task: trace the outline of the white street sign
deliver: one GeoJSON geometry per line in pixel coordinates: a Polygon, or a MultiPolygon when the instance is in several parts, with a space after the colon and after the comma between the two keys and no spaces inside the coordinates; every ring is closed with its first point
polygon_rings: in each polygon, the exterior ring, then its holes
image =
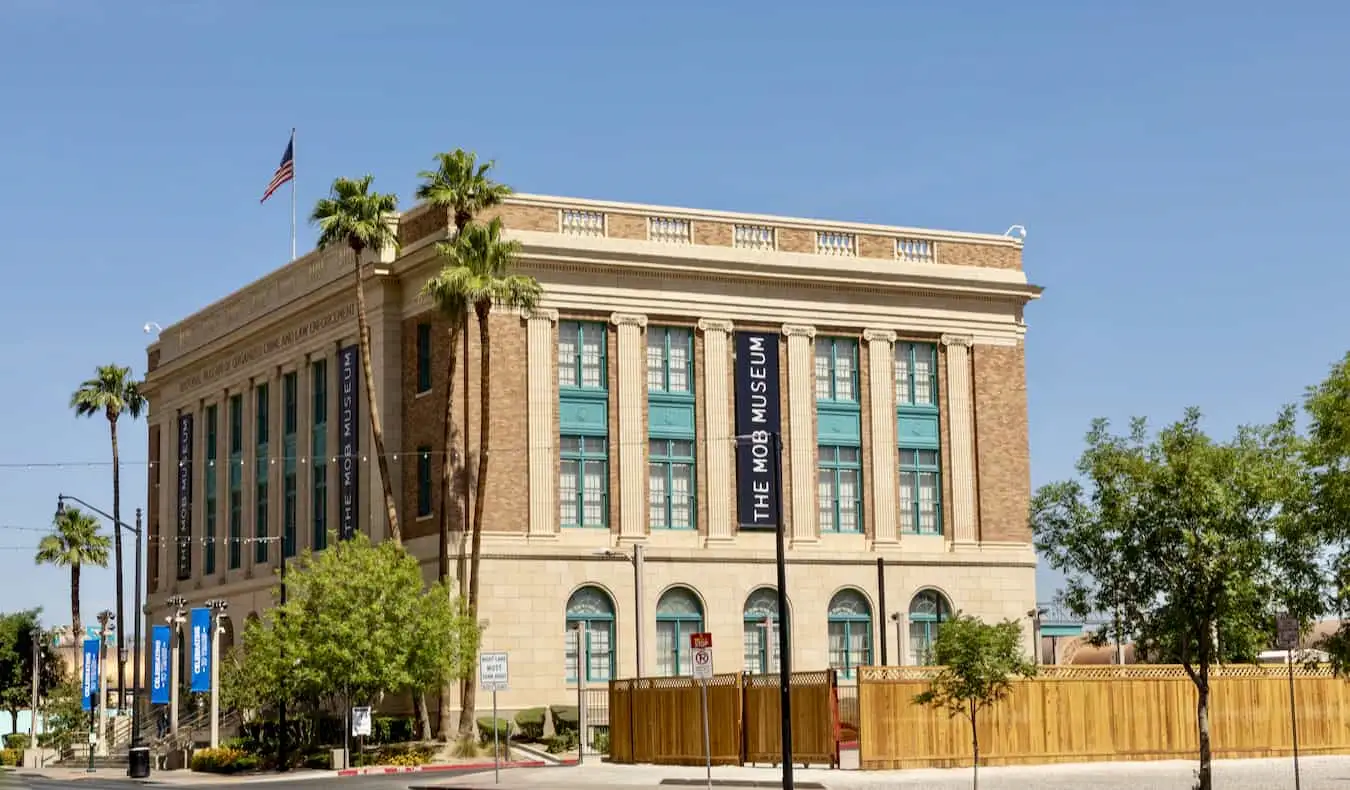
{"type": "Polygon", "coordinates": [[[352,732],[352,736],[369,736],[372,731],[372,727],[371,708],[367,706],[361,707],[353,707],[351,712],[352,732]]]}
{"type": "Polygon", "coordinates": [[[1277,649],[1290,650],[1298,648],[1299,630],[1299,623],[1296,617],[1280,614],[1277,618],[1277,638],[1276,645],[1277,649]]]}
{"type": "Polygon", "coordinates": [[[693,670],[693,678],[701,680],[710,680],[713,675],[712,649],[708,648],[696,648],[692,650],[693,670]]]}
{"type": "Polygon", "coordinates": [[[480,689],[484,691],[507,691],[509,687],[508,653],[504,652],[480,653],[479,661],[480,689]]]}

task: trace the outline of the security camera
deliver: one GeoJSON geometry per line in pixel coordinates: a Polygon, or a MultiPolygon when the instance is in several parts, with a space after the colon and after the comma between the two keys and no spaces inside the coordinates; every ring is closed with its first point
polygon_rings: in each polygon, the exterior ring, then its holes
{"type": "Polygon", "coordinates": [[[1020,240],[1025,240],[1027,233],[1025,226],[1018,224],[1014,224],[1008,228],[1003,235],[1006,236],[1011,236],[1016,235],[1020,240]]]}
{"type": "Polygon", "coordinates": [[[143,331],[145,334],[149,334],[153,331],[157,333],[162,332],[162,328],[158,323],[151,321],[144,324],[143,331]]]}

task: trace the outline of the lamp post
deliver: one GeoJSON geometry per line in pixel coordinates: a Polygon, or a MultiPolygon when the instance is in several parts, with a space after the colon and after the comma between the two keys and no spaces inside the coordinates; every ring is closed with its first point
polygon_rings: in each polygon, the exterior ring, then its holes
{"type": "Polygon", "coordinates": [[[97,707],[97,728],[98,750],[105,755],[109,749],[107,729],[107,708],[108,700],[106,675],[107,640],[110,635],[116,631],[116,619],[114,613],[109,610],[103,610],[97,614],[97,620],[100,624],[99,637],[99,699],[97,707]]]}
{"type": "Polygon", "coordinates": [[[44,633],[40,625],[35,624],[30,633],[30,637],[32,641],[32,680],[30,718],[30,748],[36,753],[38,746],[37,723],[41,669],[41,649],[44,633]]]}
{"type": "Polygon", "coordinates": [[[612,549],[605,549],[598,552],[602,557],[621,558],[630,562],[634,569],[635,643],[637,662],[635,667],[639,678],[646,676],[646,662],[643,635],[646,621],[644,613],[645,591],[644,593],[645,545],[641,543],[634,543],[632,555],[612,549]]]}
{"type": "Polygon", "coordinates": [[[903,616],[901,612],[897,611],[890,614],[890,619],[895,623],[896,635],[896,645],[897,665],[904,665],[903,642],[902,627],[903,616]]]}
{"type": "Polygon", "coordinates": [[[142,663],[141,659],[142,633],[143,582],[142,578],[144,533],[142,526],[142,510],[138,507],[135,512],[135,526],[125,524],[104,511],[74,496],[58,494],[57,515],[63,514],[66,499],[76,503],[131,531],[135,535],[134,608],[135,615],[133,652],[134,660],[132,722],[132,730],[128,761],[128,775],[132,778],[146,778],[149,774],[149,760],[148,749],[141,744],[142,663]]]}
{"type": "Polygon", "coordinates": [[[210,747],[214,749],[219,747],[219,669],[220,663],[219,659],[220,635],[223,630],[222,622],[227,616],[228,602],[221,599],[213,599],[205,602],[206,607],[211,611],[210,684],[210,747]]]}
{"type": "Polygon", "coordinates": [[[180,669],[181,655],[180,643],[182,626],[186,619],[185,615],[188,601],[183,595],[173,595],[167,601],[172,613],[164,618],[170,629],[171,638],[170,673],[170,698],[169,723],[171,735],[176,736],[178,732],[180,699],[180,688],[182,681],[180,669]]]}

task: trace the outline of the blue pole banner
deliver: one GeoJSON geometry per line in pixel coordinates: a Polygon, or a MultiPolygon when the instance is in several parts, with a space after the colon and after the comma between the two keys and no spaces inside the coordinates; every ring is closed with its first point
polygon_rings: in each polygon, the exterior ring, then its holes
{"type": "Polygon", "coordinates": [[[210,692],[211,662],[213,658],[210,653],[211,647],[211,622],[210,610],[205,608],[195,608],[190,611],[191,663],[191,692],[210,692]]]}
{"type": "Polygon", "coordinates": [[[82,710],[89,711],[94,710],[94,698],[99,694],[100,670],[100,639],[84,639],[83,646],[82,675],[82,710]]]}
{"type": "Polygon", "coordinates": [[[168,704],[170,700],[170,628],[166,625],[154,625],[152,632],[151,704],[168,704]]]}

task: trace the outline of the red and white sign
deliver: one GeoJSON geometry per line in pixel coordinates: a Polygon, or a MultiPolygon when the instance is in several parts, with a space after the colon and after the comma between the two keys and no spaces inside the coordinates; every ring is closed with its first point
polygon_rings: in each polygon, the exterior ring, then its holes
{"type": "Polygon", "coordinates": [[[713,648],[712,633],[694,633],[690,635],[691,648],[695,650],[704,649],[709,649],[713,648]]]}
{"type": "Polygon", "coordinates": [[[705,681],[712,679],[713,674],[712,647],[712,637],[710,633],[695,633],[690,636],[692,651],[693,678],[705,681]]]}

